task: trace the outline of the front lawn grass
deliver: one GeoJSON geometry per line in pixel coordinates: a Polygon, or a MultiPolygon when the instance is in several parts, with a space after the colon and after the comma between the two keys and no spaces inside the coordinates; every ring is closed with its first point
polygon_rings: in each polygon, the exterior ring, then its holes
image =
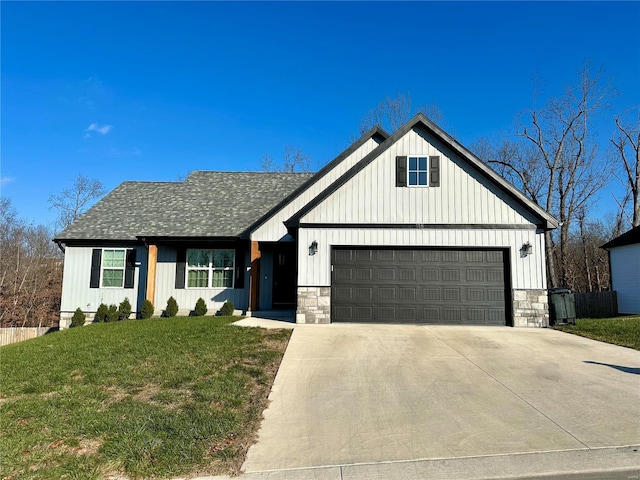
{"type": "Polygon", "coordinates": [[[99,324],[49,334],[33,340],[3,347],[0,351],[0,432],[1,479],[40,479],[157,478],[203,474],[238,474],[249,445],[254,441],[271,386],[291,332],[231,326],[232,317],[189,317],[129,321],[99,324]]]}
{"type": "Polygon", "coordinates": [[[555,326],[556,329],[586,337],[592,339],[640,350],[640,316],[624,316],[622,317],[595,319],[577,319],[576,325],[565,325],[555,326]]]}

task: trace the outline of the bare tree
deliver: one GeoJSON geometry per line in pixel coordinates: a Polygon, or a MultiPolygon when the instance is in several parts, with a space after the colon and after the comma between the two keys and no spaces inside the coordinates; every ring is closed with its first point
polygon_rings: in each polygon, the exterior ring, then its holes
{"type": "Polygon", "coordinates": [[[58,216],[57,221],[57,227],[63,230],[76,220],[93,202],[97,200],[105,194],[105,190],[103,184],[98,180],[88,178],[79,173],[73,184],[70,188],[65,188],[58,194],[51,194],[48,201],[51,209],[57,211],[58,216]]]}
{"type": "Polygon", "coordinates": [[[541,204],[541,200],[544,195],[546,180],[545,182],[544,166],[537,150],[533,145],[518,143],[506,138],[496,141],[492,141],[485,138],[481,138],[471,146],[471,150],[481,159],[487,163],[503,177],[509,181],[537,204],[541,204]]]}
{"type": "Polygon", "coordinates": [[[40,225],[28,225],[18,219],[9,199],[5,197],[0,200],[0,326],[28,326],[55,325],[59,314],[62,277],[62,260],[57,249],[50,240],[52,232],[40,225]]]}
{"type": "Polygon", "coordinates": [[[575,291],[588,292],[608,290],[609,285],[609,266],[607,252],[599,247],[610,238],[610,227],[599,220],[588,220],[586,210],[581,209],[576,212],[575,220],[577,225],[570,234],[567,250],[567,269],[570,273],[567,286],[575,291]]]}
{"type": "Polygon", "coordinates": [[[625,209],[625,205],[629,199],[631,202],[632,216],[631,223],[633,227],[640,225],[640,113],[640,109],[638,109],[637,116],[634,115],[632,121],[625,122],[624,118],[619,115],[615,117],[615,122],[617,130],[610,140],[614,146],[617,152],[619,161],[623,174],[623,179],[620,179],[626,189],[625,200],[619,203],[621,210],[621,216],[625,209]]]}
{"type": "MultiPolygon", "coordinates": [[[[569,86],[563,97],[550,99],[545,106],[525,111],[516,124],[516,134],[533,146],[537,154],[533,164],[539,167],[534,175],[542,175],[545,185],[541,189],[537,202],[544,208],[555,215],[560,220],[558,267],[553,253],[556,241],[551,231],[546,233],[549,282],[553,286],[569,284],[567,251],[572,220],[578,210],[586,208],[598,192],[609,180],[611,173],[604,161],[600,161],[596,147],[591,137],[590,122],[600,111],[606,108],[608,99],[616,92],[604,77],[602,70],[592,75],[589,65],[585,64],[576,85],[569,86]]],[[[525,163],[519,162],[504,166],[523,176],[533,161],[527,156],[525,163]]]]}
{"type": "Polygon", "coordinates": [[[276,162],[270,154],[266,153],[263,156],[260,161],[260,169],[267,172],[282,172],[286,173],[305,172],[312,172],[311,161],[311,156],[304,154],[301,148],[287,145],[285,146],[282,158],[280,162],[276,162]]]}
{"type": "Polygon", "coordinates": [[[363,134],[375,126],[380,126],[393,132],[409,120],[412,115],[419,112],[423,114],[436,123],[440,124],[443,119],[443,115],[440,109],[436,105],[432,104],[422,106],[413,111],[410,93],[400,93],[395,97],[388,97],[379,103],[376,107],[365,114],[359,125],[359,132],[363,134]]]}

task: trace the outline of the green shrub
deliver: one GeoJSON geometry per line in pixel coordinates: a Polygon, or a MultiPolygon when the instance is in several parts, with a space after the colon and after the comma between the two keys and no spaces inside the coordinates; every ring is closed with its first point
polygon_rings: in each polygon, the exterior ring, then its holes
{"type": "Polygon", "coordinates": [[[220,310],[220,315],[223,316],[232,316],[235,309],[233,302],[229,301],[226,301],[220,310]]]}
{"type": "Polygon", "coordinates": [[[174,317],[177,315],[178,311],[178,305],[175,299],[171,296],[167,301],[167,305],[165,311],[165,316],[168,317],[174,317]]]}
{"type": "Polygon", "coordinates": [[[118,307],[114,304],[111,304],[108,308],[107,322],[113,322],[118,321],[119,317],[118,307]]]}
{"type": "Polygon", "coordinates": [[[152,317],[154,312],[154,307],[152,303],[147,299],[145,299],[142,304],[141,308],[140,315],[142,319],[148,319],[152,317]]]}
{"type": "Polygon", "coordinates": [[[71,326],[72,327],[77,327],[82,326],[85,324],[86,316],[80,308],[77,308],[72,317],[71,326]]]}
{"type": "Polygon", "coordinates": [[[101,303],[96,312],[94,318],[94,322],[104,322],[108,321],[109,309],[106,304],[102,303],[101,303]]]}
{"type": "Polygon", "coordinates": [[[125,297],[125,299],[120,304],[118,310],[118,320],[125,320],[129,318],[131,313],[131,305],[127,297],[125,297]]]}
{"type": "Polygon", "coordinates": [[[204,316],[207,312],[207,307],[205,302],[203,298],[199,298],[196,303],[194,311],[196,316],[204,316]]]}

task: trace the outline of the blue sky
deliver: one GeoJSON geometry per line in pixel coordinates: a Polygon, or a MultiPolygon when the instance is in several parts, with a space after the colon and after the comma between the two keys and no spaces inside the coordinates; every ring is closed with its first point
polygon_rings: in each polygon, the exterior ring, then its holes
{"type": "MultiPolygon", "coordinates": [[[[286,145],[299,146],[318,167],[335,157],[357,135],[360,119],[386,97],[409,92],[414,106],[436,104],[444,114],[445,128],[467,146],[479,137],[513,132],[513,117],[532,104],[532,77],[544,79],[544,95],[560,95],[565,85],[575,80],[585,59],[596,68],[604,67],[621,93],[612,103],[611,116],[640,103],[640,2],[419,2],[289,3],[159,2],[2,2],[1,9],[1,163],[2,195],[9,196],[22,219],[50,225],[56,215],[48,209],[47,197],[70,185],[78,173],[101,180],[109,191],[125,180],[175,181],[194,170],[260,170],[260,158],[267,152],[277,159],[286,145]]],[[[601,197],[599,215],[613,209],[612,186],[601,197]]],[[[614,123],[604,124],[598,133],[604,146],[614,123]]]]}

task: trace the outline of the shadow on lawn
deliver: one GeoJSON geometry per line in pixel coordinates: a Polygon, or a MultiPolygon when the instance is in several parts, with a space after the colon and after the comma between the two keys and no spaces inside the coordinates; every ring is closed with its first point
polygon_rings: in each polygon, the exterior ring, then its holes
{"type": "Polygon", "coordinates": [[[590,364],[607,366],[623,372],[625,373],[629,373],[633,374],[640,375],[640,368],[631,367],[627,367],[623,366],[610,364],[591,361],[584,361],[584,363],[590,364]]]}

